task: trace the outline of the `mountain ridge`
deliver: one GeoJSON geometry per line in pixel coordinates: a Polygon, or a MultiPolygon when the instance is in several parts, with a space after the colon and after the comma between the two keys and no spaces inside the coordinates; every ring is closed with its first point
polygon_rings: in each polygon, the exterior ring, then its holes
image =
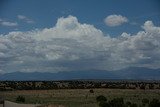
{"type": "Polygon", "coordinates": [[[137,79],[144,80],[160,80],[160,69],[152,69],[140,67],[129,67],[131,68],[120,69],[122,70],[110,71],[101,70],[84,71],[79,71],[61,72],[56,73],[46,72],[33,72],[29,73],[21,72],[17,72],[2,74],[0,75],[0,79],[1,81],[10,80],[19,80],[17,81],[26,80],[67,80],[84,79],[130,79],[139,80],[137,79]]]}

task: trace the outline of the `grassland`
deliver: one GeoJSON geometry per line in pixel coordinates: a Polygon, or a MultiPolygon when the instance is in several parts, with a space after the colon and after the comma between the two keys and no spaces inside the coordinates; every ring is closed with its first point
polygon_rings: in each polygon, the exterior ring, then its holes
{"type": "Polygon", "coordinates": [[[63,105],[66,107],[98,107],[98,105],[96,101],[96,96],[101,95],[102,95],[106,96],[108,100],[119,97],[123,97],[125,101],[130,101],[139,104],[141,104],[141,100],[144,98],[146,98],[150,100],[154,99],[152,98],[160,99],[160,90],[143,90],[135,89],[137,90],[129,89],[93,89],[94,91],[94,93],[90,93],[89,89],[60,89],[56,90],[31,90],[13,91],[2,91],[0,92],[0,96],[10,101],[16,101],[17,96],[24,96],[26,100],[25,104],[26,103],[33,103],[46,104],[63,105]]]}

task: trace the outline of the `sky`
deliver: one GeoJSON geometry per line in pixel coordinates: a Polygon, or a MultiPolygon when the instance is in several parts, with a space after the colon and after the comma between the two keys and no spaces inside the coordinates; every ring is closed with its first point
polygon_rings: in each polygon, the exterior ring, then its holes
{"type": "Polygon", "coordinates": [[[5,73],[18,71],[27,72],[36,72],[34,71],[47,72],[72,71],[78,70],[80,71],[87,70],[116,70],[131,67],[143,67],[155,69],[160,68],[160,4],[160,0],[99,0],[101,1],[95,0],[1,0],[0,3],[0,73],[5,73]]]}

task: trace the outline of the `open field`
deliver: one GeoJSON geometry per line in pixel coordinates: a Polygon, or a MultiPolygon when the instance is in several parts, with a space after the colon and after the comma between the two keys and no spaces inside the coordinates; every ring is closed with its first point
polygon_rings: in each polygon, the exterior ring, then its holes
{"type": "Polygon", "coordinates": [[[90,93],[89,89],[66,89],[48,90],[28,90],[10,91],[2,91],[0,92],[0,96],[5,98],[6,100],[13,101],[15,102],[18,95],[19,96],[24,96],[26,100],[25,104],[26,103],[31,103],[36,104],[34,103],[43,104],[50,104],[59,105],[63,105],[66,107],[98,107],[98,105],[96,101],[96,96],[101,95],[102,95],[106,96],[108,100],[119,97],[123,97],[125,101],[130,101],[139,104],[141,104],[141,100],[144,98],[146,98],[150,100],[154,99],[152,98],[160,99],[160,90],[143,90],[135,89],[137,90],[129,89],[105,89],[101,88],[103,89],[93,89],[94,93],[90,93]]]}

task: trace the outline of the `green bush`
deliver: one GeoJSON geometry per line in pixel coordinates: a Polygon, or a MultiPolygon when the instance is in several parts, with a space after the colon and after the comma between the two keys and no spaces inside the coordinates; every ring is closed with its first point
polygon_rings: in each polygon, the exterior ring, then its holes
{"type": "Polygon", "coordinates": [[[130,106],[132,103],[128,101],[127,101],[125,105],[127,106],[125,107],[130,107],[130,106]]]}
{"type": "Polygon", "coordinates": [[[145,106],[147,104],[149,104],[149,100],[145,98],[146,99],[142,99],[142,105],[145,106]]]}
{"type": "Polygon", "coordinates": [[[149,103],[149,107],[160,107],[160,103],[158,99],[154,99],[149,103]]]}
{"type": "Polygon", "coordinates": [[[99,107],[110,107],[110,106],[106,101],[103,101],[99,102],[99,107]]]}
{"type": "Polygon", "coordinates": [[[93,89],[92,89],[88,92],[93,93],[94,93],[93,89]]]}
{"type": "Polygon", "coordinates": [[[123,98],[115,98],[109,102],[110,106],[113,107],[124,107],[125,106],[123,98]]]}
{"type": "Polygon", "coordinates": [[[24,103],[25,101],[25,97],[21,96],[19,96],[16,98],[16,102],[20,102],[24,103]]]}
{"type": "Polygon", "coordinates": [[[96,97],[97,102],[100,102],[105,101],[103,102],[107,101],[106,97],[102,95],[96,97]]]}
{"type": "Polygon", "coordinates": [[[129,106],[131,107],[138,107],[137,104],[134,103],[129,106]]]}

